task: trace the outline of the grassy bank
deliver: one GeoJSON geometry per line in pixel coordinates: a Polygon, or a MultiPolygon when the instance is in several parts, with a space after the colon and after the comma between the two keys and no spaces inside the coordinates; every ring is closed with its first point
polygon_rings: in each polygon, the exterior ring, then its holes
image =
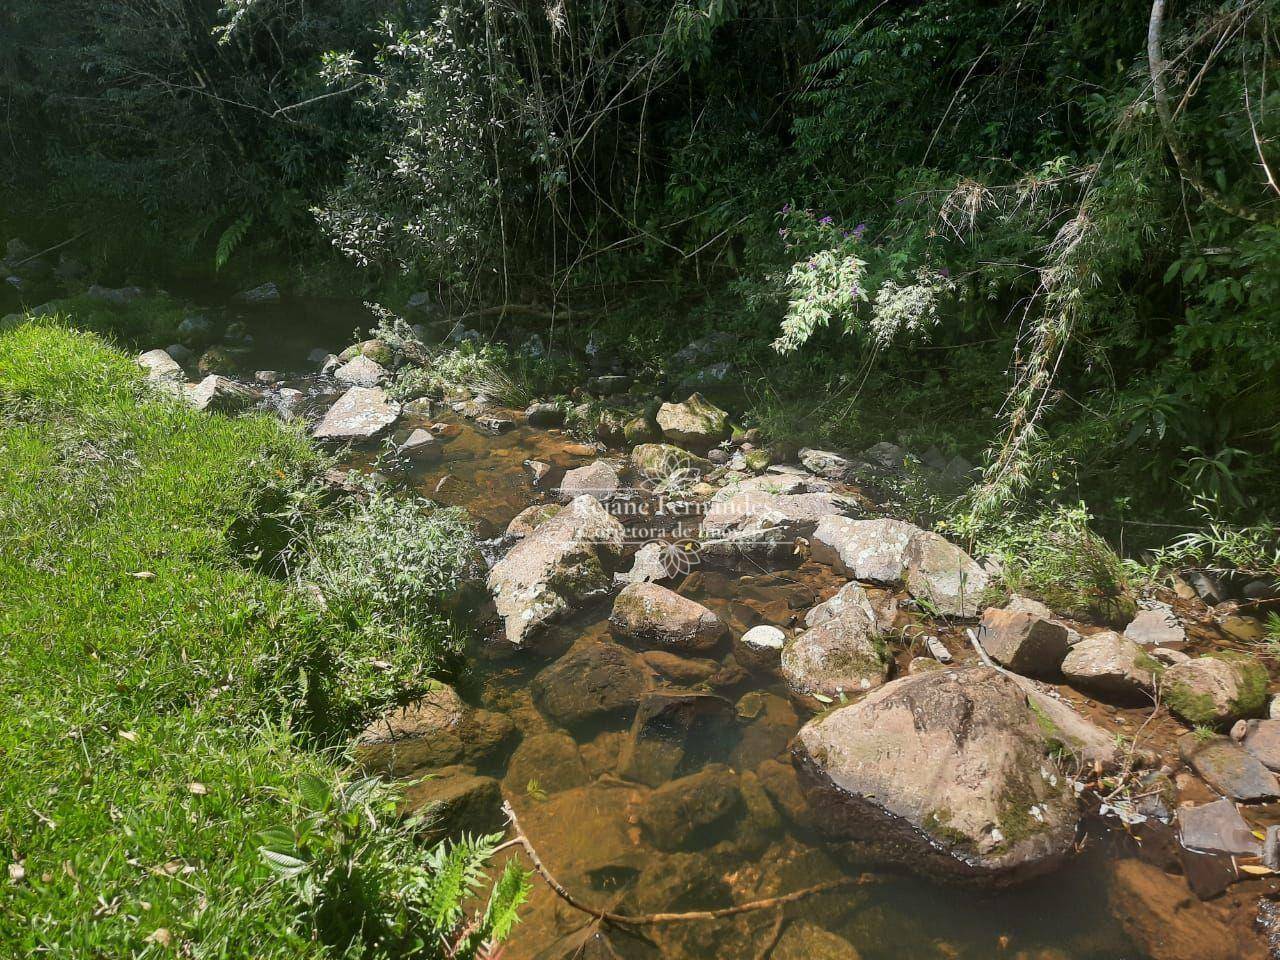
{"type": "Polygon", "coordinates": [[[319,460],[303,436],[266,417],[210,418],[145,389],[133,360],[90,335],[42,320],[0,330],[0,695],[0,830],[10,878],[0,886],[0,943],[6,956],[100,956],[161,955],[285,957],[434,955],[458,914],[444,911],[437,932],[420,911],[435,874],[403,829],[379,821],[390,800],[380,788],[339,787],[341,755],[316,749],[314,695],[320,665],[339,662],[351,628],[326,619],[249,562],[265,539],[267,515],[297,497],[319,460]],[[264,829],[290,852],[271,871],[260,849],[264,829]]]}

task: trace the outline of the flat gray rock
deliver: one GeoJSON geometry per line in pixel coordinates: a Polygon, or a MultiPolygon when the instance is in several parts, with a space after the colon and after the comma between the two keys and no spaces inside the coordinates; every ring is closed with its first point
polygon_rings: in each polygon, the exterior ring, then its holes
{"type": "Polygon", "coordinates": [[[1260,844],[1232,801],[1226,798],[1206,804],[1179,808],[1176,815],[1182,845],[1189,849],[1206,853],[1221,853],[1245,856],[1257,856],[1260,851],[1260,844]]]}
{"type": "Polygon", "coordinates": [[[1192,733],[1181,737],[1178,743],[1180,757],[1214,789],[1228,797],[1243,802],[1260,802],[1280,797],[1280,782],[1257,758],[1231,739],[1217,736],[1202,740],[1192,733]]]}
{"type": "Polygon", "coordinates": [[[1280,771],[1280,720],[1240,720],[1232,730],[1232,737],[1242,744],[1244,749],[1273,771],[1280,771]]]}
{"type": "Polygon", "coordinates": [[[401,413],[399,404],[389,399],[381,388],[356,386],[351,388],[338,399],[313,430],[312,435],[319,440],[350,440],[371,439],[378,436],[391,426],[401,413]]]}

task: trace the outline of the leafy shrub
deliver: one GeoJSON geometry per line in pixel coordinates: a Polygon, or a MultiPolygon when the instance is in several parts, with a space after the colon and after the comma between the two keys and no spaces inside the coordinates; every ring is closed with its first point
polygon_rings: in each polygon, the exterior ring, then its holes
{"type": "Polygon", "coordinates": [[[1082,504],[1075,507],[1061,507],[1029,519],[1010,517],[1001,521],[997,528],[989,529],[979,541],[979,548],[996,555],[1003,568],[1003,579],[1010,590],[1038,598],[1055,610],[1080,618],[1097,619],[1119,624],[1127,623],[1136,610],[1125,565],[1104,539],[1090,528],[1091,516],[1082,504]]]}
{"type": "Polygon", "coordinates": [[[529,876],[512,860],[491,889],[487,906],[472,917],[463,906],[486,881],[484,869],[502,835],[444,841],[426,850],[415,841],[416,820],[396,821],[397,791],[374,777],[346,783],[309,775],[301,778],[288,825],[263,830],[258,837],[260,854],[298,908],[298,933],[312,933],[343,956],[357,947],[363,957],[447,957],[468,960],[487,945],[505,939],[518,919],[517,910],[529,894],[529,876]]]}
{"type": "Polygon", "coordinates": [[[390,495],[367,484],[350,512],[322,524],[310,539],[304,576],[319,587],[329,607],[370,623],[378,631],[398,631],[440,616],[447,602],[476,571],[477,543],[464,510],[439,507],[423,499],[390,495]]]}

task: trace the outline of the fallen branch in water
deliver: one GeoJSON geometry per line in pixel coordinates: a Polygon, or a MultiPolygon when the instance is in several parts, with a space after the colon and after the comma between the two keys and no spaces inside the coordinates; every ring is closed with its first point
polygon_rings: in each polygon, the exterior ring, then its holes
{"type": "Polygon", "coordinates": [[[627,915],[593,907],[584,903],[567,890],[548,870],[524,832],[510,803],[504,800],[503,809],[516,835],[508,844],[518,844],[530,859],[535,871],[554,893],[572,907],[600,920],[626,926],[644,926],[675,922],[712,921],[761,910],[779,907],[816,895],[852,886],[863,886],[878,881],[880,877],[869,873],[827,882],[782,895],[725,908],[677,913],[662,913],[627,915]]]}

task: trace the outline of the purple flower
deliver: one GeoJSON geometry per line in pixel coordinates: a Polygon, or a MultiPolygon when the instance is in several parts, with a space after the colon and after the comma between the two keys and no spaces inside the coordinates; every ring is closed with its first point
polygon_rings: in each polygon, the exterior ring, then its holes
{"type": "Polygon", "coordinates": [[[833,224],[833,219],[830,215],[825,215],[819,220],[819,224],[823,226],[829,226],[833,224]]]}
{"type": "Polygon", "coordinates": [[[944,278],[950,278],[950,271],[948,267],[944,266],[939,269],[940,275],[944,278]]]}
{"type": "Polygon", "coordinates": [[[786,215],[790,213],[792,209],[791,203],[785,203],[780,210],[781,214],[786,215]]]}
{"type": "Polygon", "coordinates": [[[867,223],[858,223],[853,230],[853,235],[856,239],[861,240],[863,235],[867,229],[867,223]]]}
{"type": "Polygon", "coordinates": [[[812,270],[816,269],[817,265],[816,260],[811,259],[807,265],[808,269],[812,270]]]}
{"type": "Polygon", "coordinates": [[[779,228],[778,233],[779,237],[784,239],[788,236],[789,230],[786,228],[779,228]]]}

